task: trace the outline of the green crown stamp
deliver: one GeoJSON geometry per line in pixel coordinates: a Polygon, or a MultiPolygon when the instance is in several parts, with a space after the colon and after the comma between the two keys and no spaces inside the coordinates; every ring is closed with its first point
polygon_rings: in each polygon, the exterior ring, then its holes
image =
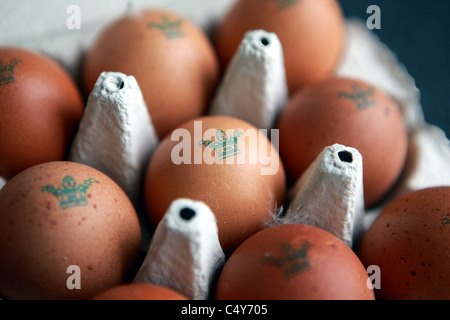
{"type": "Polygon", "coordinates": [[[374,98],[375,89],[372,87],[370,87],[366,90],[362,89],[359,84],[354,83],[352,86],[352,92],[349,92],[341,91],[338,93],[338,97],[343,97],[351,100],[354,101],[359,111],[360,110],[365,109],[375,104],[376,102],[374,98]]]}
{"type": "Polygon", "coordinates": [[[216,136],[214,140],[201,140],[199,144],[208,147],[213,148],[217,154],[220,160],[240,154],[240,149],[238,144],[238,140],[241,135],[243,135],[243,130],[237,130],[231,135],[227,136],[223,130],[217,129],[216,132],[216,136]]]}
{"type": "Polygon", "coordinates": [[[43,186],[41,189],[41,193],[46,192],[56,196],[57,200],[58,200],[60,209],[65,209],[80,206],[84,206],[88,205],[87,195],[87,191],[92,184],[99,182],[92,178],[90,178],[84,181],[83,184],[77,184],[75,180],[72,176],[65,176],[62,180],[62,187],[55,188],[54,186],[50,185],[43,186]]]}
{"type": "Polygon", "coordinates": [[[162,19],[161,23],[151,22],[147,24],[148,29],[149,28],[156,28],[163,32],[165,35],[167,39],[171,39],[179,37],[183,37],[184,35],[181,28],[182,28],[182,24],[183,20],[182,19],[176,20],[171,20],[165,15],[163,15],[161,19],[162,19]]]}
{"type": "Polygon", "coordinates": [[[292,278],[308,270],[310,265],[307,255],[308,251],[312,245],[310,242],[304,242],[301,248],[297,249],[293,247],[290,243],[283,243],[280,245],[281,257],[274,257],[270,255],[265,257],[262,261],[262,265],[272,265],[282,269],[283,275],[286,279],[292,278]]]}
{"type": "Polygon", "coordinates": [[[3,64],[2,60],[1,62],[0,60],[0,86],[15,82],[14,72],[14,68],[21,62],[19,59],[13,59],[7,64],[3,64]]]}

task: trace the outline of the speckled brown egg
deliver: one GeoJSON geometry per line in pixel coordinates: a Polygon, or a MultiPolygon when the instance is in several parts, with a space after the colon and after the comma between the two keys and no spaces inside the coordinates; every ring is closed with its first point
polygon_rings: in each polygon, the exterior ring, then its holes
{"type": "Polygon", "coordinates": [[[320,228],[302,224],[283,224],[267,228],[255,234],[242,243],[233,253],[227,261],[219,277],[215,296],[217,300],[374,300],[374,294],[364,266],[352,250],[334,235],[320,228]]]}
{"type": "Polygon", "coordinates": [[[407,131],[398,104],[386,94],[372,85],[357,79],[333,77],[300,90],[292,97],[279,117],[277,126],[280,131],[280,154],[285,166],[290,182],[295,182],[325,148],[337,143],[355,148],[361,153],[363,160],[363,173],[364,195],[366,207],[371,207],[380,201],[391,189],[402,172],[406,159],[408,143],[407,131]]]}
{"type": "Polygon", "coordinates": [[[286,189],[284,168],[277,151],[265,134],[252,125],[240,119],[226,116],[204,116],[189,121],[176,129],[160,143],[148,165],[145,179],[144,194],[149,216],[154,225],[158,224],[173,201],[179,198],[185,198],[205,202],[210,208],[217,218],[219,240],[224,252],[229,253],[240,243],[255,232],[261,230],[283,204],[286,189]]]}
{"type": "Polygon", "coordinates": [[[218,24],[215,36],[215,43],[222,67],[226,68],[247,31],[259,29],[276,33],[282,45],[288,86],[291,93],[306,85],[319,81],[331,75],[339,61],[342,54],[345,40],[345,25],[343,15],[338,1],[334,0],[245,0],[236,1],[230,10],[218,24]]]}
{"type": "Polygon", "coordinates": [[[121,188],[108,177],[95,169],[79,163],[59,161],[40,164],[24,170],[9,181],[0,191],[0,272],[0,295],[7,299],[87,299],[124,281],[136,266],[141,243],[141,230],[137,215],[133,206],[121,188]]]}
{"type": "Polygon", "coordinates": [[[80,91],[68,73],[55,61],[48,57],[41,54],[20,48],[0,47],[0,67],[1,71],[0,84],[0,176],[9,179],[24,169],[43,162],[64,160],[83,113],[84,107],[80,91]]]}
{"type": "Polygon", "coordinates": [[[104,71],[110,71],[121,72],[135,77],[141,89],[157,133],[161,139],[177,126],[190,119],[204,114],[220,76],[220,66],[214,49],[206,34],[196,25],[187,19],[174,12],[153,9],[127,15],[120,17],[102,30],[92,47],[88,49],[83,66],[83,80],[84,90],[87,95],[91,92],[98,77],[104,71]]]}
{"type": "Polygon", "coordinates": [[[380,288],[375,290],[377,299],[450,300],[450,186],[421,189],[405,194],[391,202],[380,214],[364,236],[359,247],[358,255],[366,266],[374,265],[380,267],[380,288]]]}

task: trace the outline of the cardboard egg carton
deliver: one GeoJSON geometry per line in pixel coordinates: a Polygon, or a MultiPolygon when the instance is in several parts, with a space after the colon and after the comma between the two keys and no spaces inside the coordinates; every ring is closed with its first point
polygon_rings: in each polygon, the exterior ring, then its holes
{"type": "MultiPolygon", "coordinates": [[[[413,79],[393,53],[360,20],[346,20],[347,34],[344,53],[335,72],[337,76],[359,78],[382,90],[398,102],[409,134],[409,149],[404,170],[396,186],[381,204],[367,211],[364,205],[362,179],[362,157],[356,149],[338,144],[327,147],[288,192],[289,206],[282,217],[275,215],[268,224],[303,223],[314,225],[331,232],[350,246],[365,232],[385,205],[401,194],[428,187],[450,184],[450,143],[442,129],[425,122],[420,101],[420,93],[413,79]]],[[[104,26],[124,13],[145,8],[166,8],[182,14],[210,34],[221,17],[236,0],[211,1],[207,0],[173,1],[164,0],[140,1],[103,0],[94,2],[85,0],[45,1],[39,0],[23,2],[8,0],[0,3],[0,30],[11,30],[0,34],[0,44],[18,45],[49,55],[62,64],[76,78],[79,72],[82,55],[104,26]],[[67,28],[68,8],[74,4],[81,9],[81,29],[72,30],[67,28]],[[30,28],[28,23],[31,18],[36,27],[30,28]],[[6,27],[19,24],[14,28],[6,27]]],[[[149,159],[159,143],[138,84],[132,75],[110,72],[104,72],[99,78],[90,96],[69,156],[70,160],[88,164],[110,175],[136,203],[142,176],[149,159]],[[97,147],[106,145],[117,152],[105,152],[97,147]],[[109,108],[107,116],[101,113],[103,108],[109,108]]],[[[288,101],[282,47],[276,35],[260,30],[251,30],[242,40],[241,45],[227,69],[211,103],[210,114],[225,114],[241,118],[260,128],[272,129],[276,118],[288,101]],[[262,35],[269,40],[270,45],[254,45],[262,35]],[[248,90],[261,99],[245,100],[248,90]],[[237,108],[231,109],[224,107],[232,100],[237,108]],[[245,85],[236,85],[237,78],[245,85]]],[[[223,253],[218,245],[216,228],[202,228],[207,234],[195,232],[183,222],[177,201],[170,209],[152,237],[148,237],[144,247],[148,257],[134,281],[155,282],[172,286],[193,299],[207,299],[211,279],[224,262],[223,253]],[[166,248],[168,239],[174,240],[174,233],[180,240],[171,242],[171,249],[192,257],[181,261],[166,248]],[[192,281],[174,278],[174,269],[184,268],[192,281]],[[204,259],[205,252],[214,259],[204,259]]],[[[214,220],[208,208],[179,198],[184,206],[196,211],[199,223],[211,224],[214,220]]],[[[0,186],[6,182],[0,178],[0,186]]]]}

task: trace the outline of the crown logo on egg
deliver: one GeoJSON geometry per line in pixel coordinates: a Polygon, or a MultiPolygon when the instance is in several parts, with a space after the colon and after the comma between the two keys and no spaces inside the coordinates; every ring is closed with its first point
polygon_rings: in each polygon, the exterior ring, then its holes
{"type": "Polygon", "coordinates": [[[171,21],[166,15],[162,15],[162,22],[160,23],[151,22],[146,26],[149,28],[156,28],[162,31],[165,35],[167,39],[172,39],[178,37],[182,37],[183,33],[181,29],[182,23],[182,19],[176,20],[171,21]]]}
{"type": "Polygon", "coordinates": [[[281,269],[283,276],[287,279],[294,277],[308,270],[310,266],[309,260],[307,255],[308,251],[312,245],[310,242],[304,242],[302,247],[298,249],[294,248],[291,244],[287,243],[281,243],[280,248],[281,254],[278,258],[271,255],[266,255],[262,261],[262,265],[272,265],[281,269]]]}
{"type": "Polygon", "coordinates": [[[362,89],[359,85],[355,83],[352,87],[352,92],[347,92],[341,91],[338,93],[338,97],[342,97],[350,99],[354,101],[358,109],[361,110],[366,108],[374,104],[375,102],[374,98],[373,97],[375,91],[373,87],[370,87],[366,90],[362,89]]]}
{"type": "Polygon", "coordinates": [[[14,73],[14,69],[21,61],[18,59],[12,59],[9,64],[4,65],[2,61],[0,61],[0,86],[3,85],[16,82],[15,81],[14,73]]]}
{"type": "Polygon", "coordinates": [[[216,132],[216,136],[214,140],[201,140],[199,144],[208,147],[213,148],[217,154],[220,160],[233,156],[240,154],[240,149],[238,143],[239,137],[243,134],[242,130],[237,130],[231,135],[227,135],[223,130],[217,129],[216,132]]]}
{"type": "Polygon", "coordinates": [[[83,184],[77,184],[74,178],[70,176],[65,176],[62,180],[62,186],[55,188],[54,186],[50,185],[43,186],[41,189],[41,193],[46,192],[55,195],[59,203],[60,209],[65,209],[80,206],[85,206],[88,204],[87,195],[87,191],[92,184],[99,182],[92,178],[90,178],[84,181],[83,184]]]}
{"type": "Polygon", "coordinates": [[[441,219],[441,223],[443,226],[448,225],[450,225],[450,218],[446,217],[441,219]]]}

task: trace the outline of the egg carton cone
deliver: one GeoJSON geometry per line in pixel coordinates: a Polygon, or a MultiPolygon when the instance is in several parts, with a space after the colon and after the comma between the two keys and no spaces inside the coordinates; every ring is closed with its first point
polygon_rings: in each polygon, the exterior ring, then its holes
{"type": "Polygon", "coordinates": [[[171,205],[156,229],[151,241],[150,246],[144,260],[133,281],[137,283],[147,283],[161,285],[174,289],[183,294],[190,299],[197,300],[206,300],[210,298],[215,279],[225,262],[225,255],[220,245],[218,237],[217,221],[214,214],[204,202],[181,198],[173,201],[171,205]]]}
{"type": "Polygon", "coordinates": [[[282,45],[277,35],[263,30],[252,30],[245,34],[238,49],[226,70],[223,80],[220,84],[209,111],[210,115],[223,115],[236,117],[246,121],[261,129],[273,129],[277,117],[288,101],[289,95],[287,84],[282,45]]]}
{"type": "Polygon", "coordinates": [[[126,193],[135,204],[139,199],[142,178],[149,160],[159,142],[149,113],[140,88],[135,78],[122,73],[112,72],[103,72],[99,77],[89,97],[67,160],[85,164],[95,168],[112,178],[126,193]]]}
{"type": "Polygon", "coordinates": [[[291,189],[288,196],[289,206],[277,223],[282,224],[290,224],[295,223],[306,224],[318,227],[332,233],[351,248],[355,237],[361,234],[365,212],[363,181],[363,158],[357,149],[338,144],[335,144],[324,149],[291,189]]]}

